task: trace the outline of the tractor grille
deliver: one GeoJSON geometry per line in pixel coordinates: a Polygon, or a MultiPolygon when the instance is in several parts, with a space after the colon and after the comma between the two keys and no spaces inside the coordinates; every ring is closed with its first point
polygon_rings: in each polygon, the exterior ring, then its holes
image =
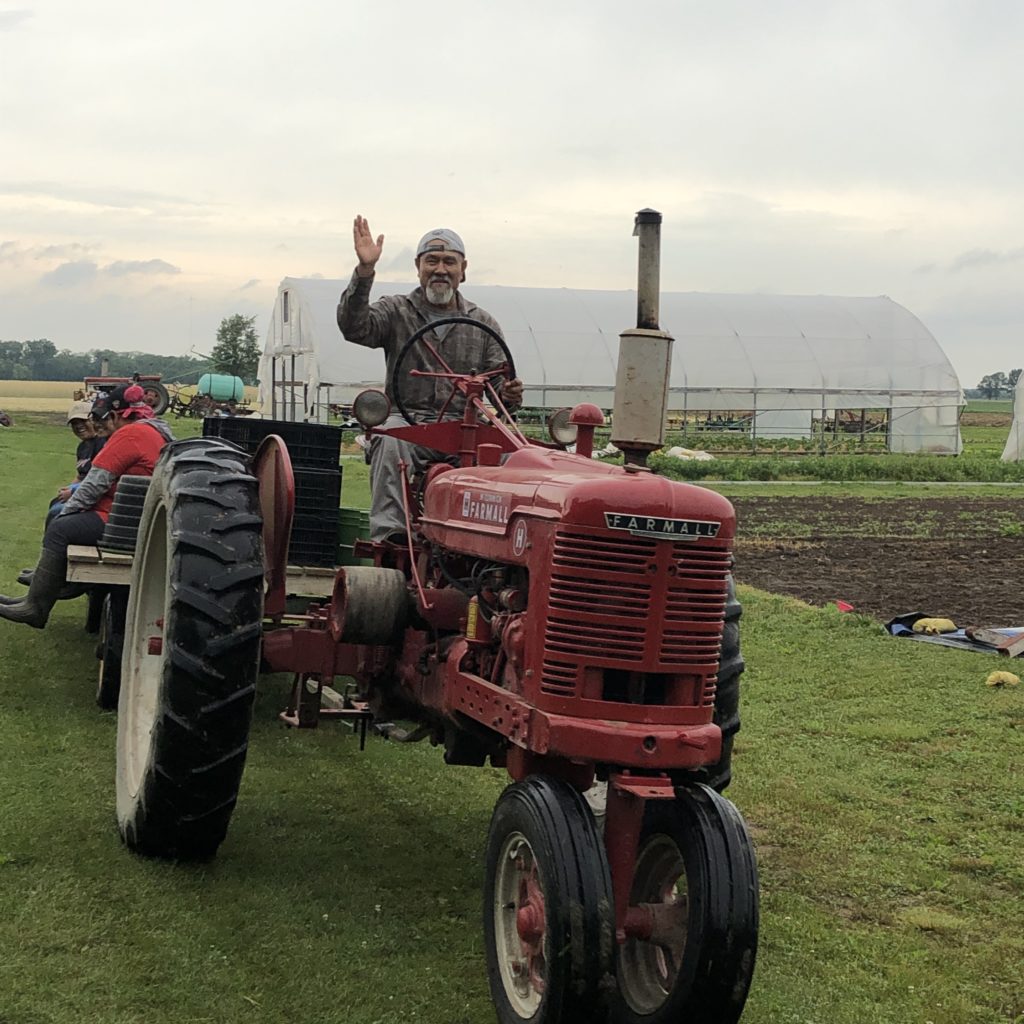
{"type": "Polygon", "coordinates": [[[644,662],[651,671],[674,672],[717,661],[725,606],[725,579],[732,561],[728,551],[694,547],[693,543],[607,535],[605,531],[580,527],[556,531],[551,573],[541,686],[543,692],[562,697],[575,695],[582,666],[591,665],[632,670],[644,662]]]}

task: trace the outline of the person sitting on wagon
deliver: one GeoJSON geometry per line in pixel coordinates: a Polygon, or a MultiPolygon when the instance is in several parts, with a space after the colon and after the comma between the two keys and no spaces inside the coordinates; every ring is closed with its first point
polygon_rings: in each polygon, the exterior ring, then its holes
{"type": "MultiPolygon", "coordinates": [[[[94,456],[99,453],[106,441],[106,435],[91,418],[92,402],[84,400],[73,403],[68,414],[67,423],[79,441],[76,451],[76,479],[62,488],[50,502],[44,522],[44,533],[88,473],[94,456]]],[[[30,586],[34,568],[25,568],[18,574],[17,581],[26,586],[30,586]]]]}
{"type": "MultiPolygon", "coordinates": [[[[466,278],[465,246],[460,236],[450,229],[436,229],[426,233],[418,244],[414,262],[421,286],[408,294],[383,297],[371,305],[369,299],[376,267],[382,252],[384,235],[373,238],[366,219],[356,216],[353,229],[354,244],[358,262],[347,288],[341,295],[337,311],[337,323],[346,340],[370,348],[384,348],[386,364],[386,390],[394,406],[391,384],[393,369],[406,341],[427,323],[451,316],[474,317],[501,335],[499,324],[486,312],[458,293],[459,286],[466,278]]],[[[414,474],[445,458],[441,453],[391,437],[375,434],[370,441],[370,470],[371,492],[370,529],[372,541],[404,539],[406,530],[401,460],[414,474]]],[[[493,369],[507,362],[502,350],[487,333],[468,324],[442,326],[425,336],[455,370],[462,372],[472,366],[478,373],[493,369]]],[[[434,378],[411,378],[402,396],[411,415],[436,420],[452,388],[434,378]]],[[[518,380],[495,382],[506,408],[517,409],[522,403],[523,384],[518,380]]],[[[407,425],[405,419],[395,411],[382,425],[382,429],[407,425]]],[[[445,417],[458,418],[463,413],[460,402],[452,401],[445,417]]]]}
{"type": "Polygon", "coordinates": [[[82,591],[65,583],[68,545],[94,545],[101,537],[112,506],[118,479],[125,475],[151,476],[162,448],[174,438],[167,424],[153,417],[152,409],[144,402],[142,389],[136,384],[120,386],[96,399],[91,412],[91,419],[109,429],[109,437],[104,447],[94,459],[87,475],[46,530],[39,562],[34,570],[28,594],[22,599],[0,596],[0,618],[41,629],[45,627],[56,600],[77,595],[82,591]]]}
{"type": "Polygon", "coordinates": [[[58,514],[82,481],[86,478],[91,467],[92,460],[102,449],[107,439],[106,434],[97,429],[97,424],[91,419],[92,401],[76,401],[70,408],[66,422],[79,441],[76,450],[76,479],[60,490],[49,506],[45,524],[46,528],[58,514]]]}

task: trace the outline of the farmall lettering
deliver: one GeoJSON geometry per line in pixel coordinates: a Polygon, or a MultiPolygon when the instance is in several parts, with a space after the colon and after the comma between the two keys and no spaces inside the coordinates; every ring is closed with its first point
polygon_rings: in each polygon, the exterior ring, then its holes
{"type": "Polygon", "coordinates": [[[462,494],[461,518],[477,522],[494,525],[503,525],[507,523],[510,516],[510,496],[496,493],[468,490],[462,494]]]}
{"type": "Polygon", "coordinates": [[[634,536],[691,540],[716,537],[722,524],[712,521],[675,519],[670,518],[637,516],[626,513],[605,512],[605,519],[607,528],[627,531],[634,536]]]}

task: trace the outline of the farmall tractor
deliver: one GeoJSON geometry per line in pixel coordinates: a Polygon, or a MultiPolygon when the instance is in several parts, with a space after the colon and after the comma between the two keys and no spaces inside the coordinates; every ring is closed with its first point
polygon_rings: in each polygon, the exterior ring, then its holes
{"type": "MultiPolygon", "coordinates": [[[[293,489],[286,449],[268,437],[254,461],[227,443],[200,438],[168,446],[148,490],[133,568],[124,647],[117,751],[117,816],[125,844],[143,854],[182,859],[211,857],[226,834],[242,776],[258,672],[262,669],[295,673],[296,688],[287,718],[297,723],[337,676],[350,678],[357,696],[337,713],[414,720],[453,765],[504,765],[512,780],[497,802],[486,841],[483,920],[489,986],[501,1024],[609,1021],[633,1024],[725,1024],[739,1020],[752,977],[758,933],[758,884],[753,848],[740,814],[719,792],[727,782],[742,665],[730,571],[735,522],[732,505],[709,490],[660,478],[645,467],[646,453],[662,441],[671,339],[657,328],[659,213],[643,210],[636,220],[640,243],[639,326],[622,337],[613,430],[626,464],[608,465],[591,458],[600,409],[583,403],[555,425],[551,444],[526,439],[502,405],[494,377],[515,372],[511,352],[500,372],[448,366],[424,329],[410,338],[394,368],[390,391],[400,411],[407,375],[430,373],[449,382],[460,416],[388,431],[445,456],[407,490],[408,544],[364,543],[374,564],[338,568],[330,597],[293,616],[286,607],[287,542],[293,489]]],[[[356,414],[370,431],[387,417],[385,393],[368,391],[356,401],[356,414]]]]}

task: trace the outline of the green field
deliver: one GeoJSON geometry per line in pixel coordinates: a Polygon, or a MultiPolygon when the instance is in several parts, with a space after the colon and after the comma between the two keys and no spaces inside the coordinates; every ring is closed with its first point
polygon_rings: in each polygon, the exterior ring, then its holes
{"type": "MultiPolygon", "coordinates": [[[[495,1018],[485,979],[480,913],[481,853],[491,809],[505,781],[500,771],[445,767],[438,750],[369,739],[365,753],[343,726],[298,733],[278,723],[288,680],[262,679],[248,764],[233,828],[216,861],[189,867],[143,860],[124,851],[112,821],[115,717],[95,709],[93,639],[82,631],[83,601],[60,604],[44,633],[0,621],[0,1021],[4,1024],[234,1024],[238,1022],[490,1024],[495,1018]]],[[[761,948],[745,1024],[1024,1024],[1024,689],[989,689],[983,684],[996,659],[885,638],[875,622],[744,589],[744,719],[730,795],[749,820],[758,849],[762,892],[761,948]]],[[[0,554],[0,587],[35,558],[46,499],[66,478],[72,462],[67,429],[41,417],[0,433],[0,510],[5,526],[0,554]]],[[[345,504],[366,504],[366,469],[356,459],[345,461],[345,504]]]]}
{"type": "Polygon", "coordinates": [[[1013,398],[1007,398],[1005,399],[969,399],[965,407],[965,411],[971,413],[994,413],[1011,414],[1013,409],[1013,398]]]}

